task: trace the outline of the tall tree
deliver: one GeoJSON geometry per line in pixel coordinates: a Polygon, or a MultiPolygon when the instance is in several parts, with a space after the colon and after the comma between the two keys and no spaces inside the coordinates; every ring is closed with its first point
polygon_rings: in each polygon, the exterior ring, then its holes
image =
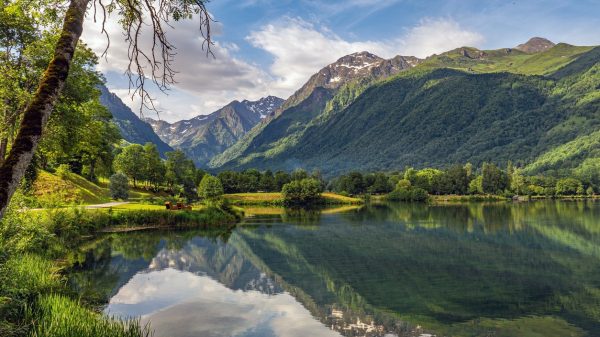
{"type": "Polygon", "coordinates": [[[223,187],[220,180],[216,177],[207,174],[203,176],[198,188],[198,193],[200,197],[210,203],[221,197],[224,192],[223,187]]]}
{"type": "Polygon", "coordinates": [[[148,182],[153,185],[155,189],[164,181],[165,171],[165,167],[162,160],[161,160],[159,152],[156,145],[152,143],[146,143],[143,148],[144,150],[144,166],[145,176],[148,182]]]}
{"type": "MultiPolygon", "coordinates": [[[[151,77],[163,90],[173,83],[174,72],[171,67],[174,46],[169,43],[163,27],[172,19],[177,20],[191,18],[193,14],[199,13],[201,20],[200,29],[210,47],[210,18],[203,0],[174,0],[161,2],[112,0],[106,8],[102,2],[97,2],[103,10],[119,14],[130,45],[129,53],[130,61],[128,74],[137,76],[137,80],[131,81],[136,87],[135,93],[139,94],[144,102],[153,105],[144,88],[145,77],[151,77]],[[150,53],[142,51],[140,45],[140,35],[142,27],[147,25],[151,27],[154,38],[150,53]],[[145,74],[145,69],[150,69],[150,74],[145,74]]],[[[20,126],[7,158],[0,166],[0,219],[31,162],[45,127],[66,81],[77,44],[82,33],[84,17],[91,0],[71,0],[64,15],[62,27],[55,47],[54,56],[40,80],[35,93],[25,109],[20,126]]],[[[51,3],[52,7],[57,8],[56,4],[51,3]]]]}
{"type": "Polygon", "coordinates": [[[509,180],[507,174],[496,166],[494,164],[484,163],[482,167],[482,188],[484,193],[501,193],[509,187],[509,180]]]}
{"type": "Polygon", "coordinates": [[[188,159],[181,150],[178,150],[166,153],[167,159],[165,163],[166,172],[165,175],[165,179],[172,193],[175,193],[177,189],[181,189],[183,194],[191,195],[191,189],[195,189],[196,172],[196,168],[192,160],[188,159]]]}
{"type": "Polygon", "coordinates": [[[126,175],[133,181],[135,187],[137,186],[137,182],[141,180],[147,180],[146,174],[147,172],[146,167],[146,153],[144,147],[138,144],[133,144],[125,147],[116,157],[114,163],[115,171],[124,173],[126,175]]]}

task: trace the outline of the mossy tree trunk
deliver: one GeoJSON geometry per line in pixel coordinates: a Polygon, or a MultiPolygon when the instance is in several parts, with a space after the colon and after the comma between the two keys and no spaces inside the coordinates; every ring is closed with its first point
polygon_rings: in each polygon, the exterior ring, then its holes
{"type": "Polygon", "coordinates": [[[63,88],[68,75],[70,66],[77,44],[82,32],[85,13],[90,0],[71,0],[69,7],[65,15],[62,31],[56,46],[54,56],[43,75],[39,83],[35,94],[31,102],[25,110],[19,130],[7,158],[0,166],[0,220],[11,198],[23,177],[32,159],[45,127],[54,107],[55,103],[63,88]]]}
{"type": "Polygon", "coordinates": [[[1,166],[4,161],[4,159],[6,155],[7,146],[8,142],[8,139],[3,137],[3,138],[0,139],[0,164],[1,166]]]}

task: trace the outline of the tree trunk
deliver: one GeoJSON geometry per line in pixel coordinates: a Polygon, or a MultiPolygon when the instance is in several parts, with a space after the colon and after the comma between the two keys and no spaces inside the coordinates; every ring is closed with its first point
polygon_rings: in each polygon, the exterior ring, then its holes
{"type": "Polygon", "coordinates": [[[32,159],[45,126],[53,110],[55,103],[63,88],[68,75],[70,66],[77,44],[82,32],[85,13],[90,0],[71,0],[69,7],[65,15],[63,26],[59,39],[56,45],[54,56],[40,80],[37,90],[31,102],[25,110],[19,130],[8,156],[0,168],[0,219],[1,219],[11,198],[23,177],[26,170],[32,159]]]}
{"type": "Polygon", "coordinates": [[[8,140],[7,138],[3,138],[1,139],[0,140],[0,165],[2,165],[6,156],[6,152],[8,144],[8,140]]]}

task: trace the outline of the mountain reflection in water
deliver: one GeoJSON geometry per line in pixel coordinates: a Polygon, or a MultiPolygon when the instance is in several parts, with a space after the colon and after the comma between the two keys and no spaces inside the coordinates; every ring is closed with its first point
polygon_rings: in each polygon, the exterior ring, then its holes
{"type": "Polygon", "coordinates": [[[540,336],[594,336],[600,333],[600,205],[590,202],[553,202],[470,204],[436,206],[395,204],[370,206],[341,213],[310,211],[284,211],[272,216],[259,211],[231,232],[203,231],[131,233],[109,235],[98,240],[80,259],[82,263],[71,271],[70,282],[84,297],[106,304],[106,312],[122,317],[141,316],[143,321],[149,321],[157,336],[540,336]]]}

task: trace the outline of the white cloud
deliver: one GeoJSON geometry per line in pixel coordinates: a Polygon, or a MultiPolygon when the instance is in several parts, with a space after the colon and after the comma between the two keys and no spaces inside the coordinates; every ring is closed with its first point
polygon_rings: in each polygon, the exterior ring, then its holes
{"type": "Polygon", "coordinates": [[[288,95],[298,88],[313,74],[321,68],[343,56],[352,53],[366,50],[382,57],[389,58],[399,54],[424,57],[466,45],[472,46],[481,44],[484,39],[480,34],[463,29],[458,23],[451,19],[442,18],[434,19],[424,19],[416,26],[407,30],[404,35],[392,40],[384,41],[357,41],[351,42],[343,39],[325,28],[319,28],[299,18],[287,18],[265,26],[259,30],[250,34],[247,39],[253,46],[263,49],[271,54],[274,60],[270,68],[271,73],[276,79],[270,88],[275,92],[279,92],[288,95]]]}
{"type": "Polygon", "coordinates": [[[207,276],[201,276],[168,268],[163,270],[136,274],[111,298],[106,310],[107,314],[119,317],[141,316],[142,325],[149,321],[152,328],[157,336],[232,336],[251,335],[259,331],[273,331],[272,335],[291,337],[313,336],[318,337],[340,337],[338,333],[329,329],[317,320],[294,297],[287,293],[270,295],[254,291],[232,290],[207,276]]]}
{"type": "MultiPolygon", "coordinates": [[[[166,95],[151,85],[147,88],[161,104],[162,118],[172,121],[212,112],[235,99],[257,99],[268,94],[268,86],[270,76],[258,68],[232,55],[240,49],[233,43],[221,44],[217,42],[212,48],[215,57],[205,55],[207,50],[203,50],[203,40],[198,29],[198,20],[186,20],[171,23],[173,27],[166,32],[171,43],[177,48],[172,68],[177,72],[175,76],[176,83],[166,95]],[[201,107],[201,111],[193,110],[191,104],[201,107]]],[[[110,37],[110,46],[107,56],[100,60],[99,70],[106,73],[111,72],[122,75],[128,67],[128,44],[125,40],[122,30],[115,17],[110,17],[107,22],[106,29],[110,37]]],[[[82,40],[99,55],[106,49],[107,40],[101,33],[100,22],[93,23],[93,17],[87,17],[82,40]]],[[[139,108],[139,99],[127,97],[126,89],[128,85],[125,76],[112,76],[114,83],[109,82],[109,88],[118,91],[119,97],[135,111],[139,108]]],[[[151,32],[144,26],[141,46],[147,51],[151,49],[151,32]]],[[[217,35],[221,27],[216,22],[212,28],[217,35]]]]}
{"type": "MultiPolygon", "coordinates": [[[[156,99],[161,111],[160,117],[168,121],[174,121],[212,112],[235,99],[257,99],[271,94],[285,99],[307,81],[309,77],[323,67],[352,52],[369,51],[382,57],[389,58],[399,54],[422,57],[465,45],[478,45],[484,40],[480,34],[464,29],[455,21],[448,18],[424,19],[397,38],[383,41],[373,40],[349,41],[340,37],[327,28],[309,23],[299,18],[286,17],[268,24],[249,34],[246,39],[252,46],[266,51],[273,59],[269,69],[263,69],[236,56],[244,52],[237,44],[229,42],[217,42],[212,49],[215,57],[207,57],[198,28],[198,20],[186,20],[172,23],[173,29],[168,29],[167,34],[173,45],[177,47],[173,68],[178,72],[175,78],[177,82],[166,95],[150,85],[149,90],[156,99]]],[[[109,17],[106,28],[110,37],[110,46],[107,57],[100,60],[99,70],[109,74],[109,89],[114,91],[136,112],[139,108],[139,99],[131,99],[127,90],[127,79],[122,75],[128,66],[128,44],[125,40],[122,30],[115,17],[109,17]]],[[[100,23],[94,23],[92,17],[87,17],[82,40],[99,54],[105,49],[107,41],[100,31],[100,23]]],[[[142,34],[142,46],[148,51],[151,45],[150,33],[146,27],[142,34]]],[[[222,28],[219,23],[214,23],[213,29],[217,37],[222,28]]],[[[372,0],[354,0],[355,4],[371,3],[372,0]]]]}
{"type": "Polygon", "coordinates": [[[480,45],[485,41],[481,34],[463,29],[457,22],[451,19],[423,19],[418,25],[408,30],[406,36],[400,39],[400,52],[404,55],[411,55],[423,58],[430,55],[447,51],[457,47],[468,46],[476,46],[480,45]]]}
{"type": "Polygon", "coordinates": [[[355,52],[367,50],[377,54],[389,55],[388,47],[384,43],[372,41],[350,42],[344,40],[326,29],[318,29],[314,26],[300,19],[287,18],[278,22],[264,26],[258,31],[251,33],[247,39],[253,46],[263,49],[272,55],[274,60],[270,70],[276,79],[271,88],[276,92],[281,92],[288,95],[301,86],[310,76],[326,65],[335,61],[342,56],[355,52]]]}

